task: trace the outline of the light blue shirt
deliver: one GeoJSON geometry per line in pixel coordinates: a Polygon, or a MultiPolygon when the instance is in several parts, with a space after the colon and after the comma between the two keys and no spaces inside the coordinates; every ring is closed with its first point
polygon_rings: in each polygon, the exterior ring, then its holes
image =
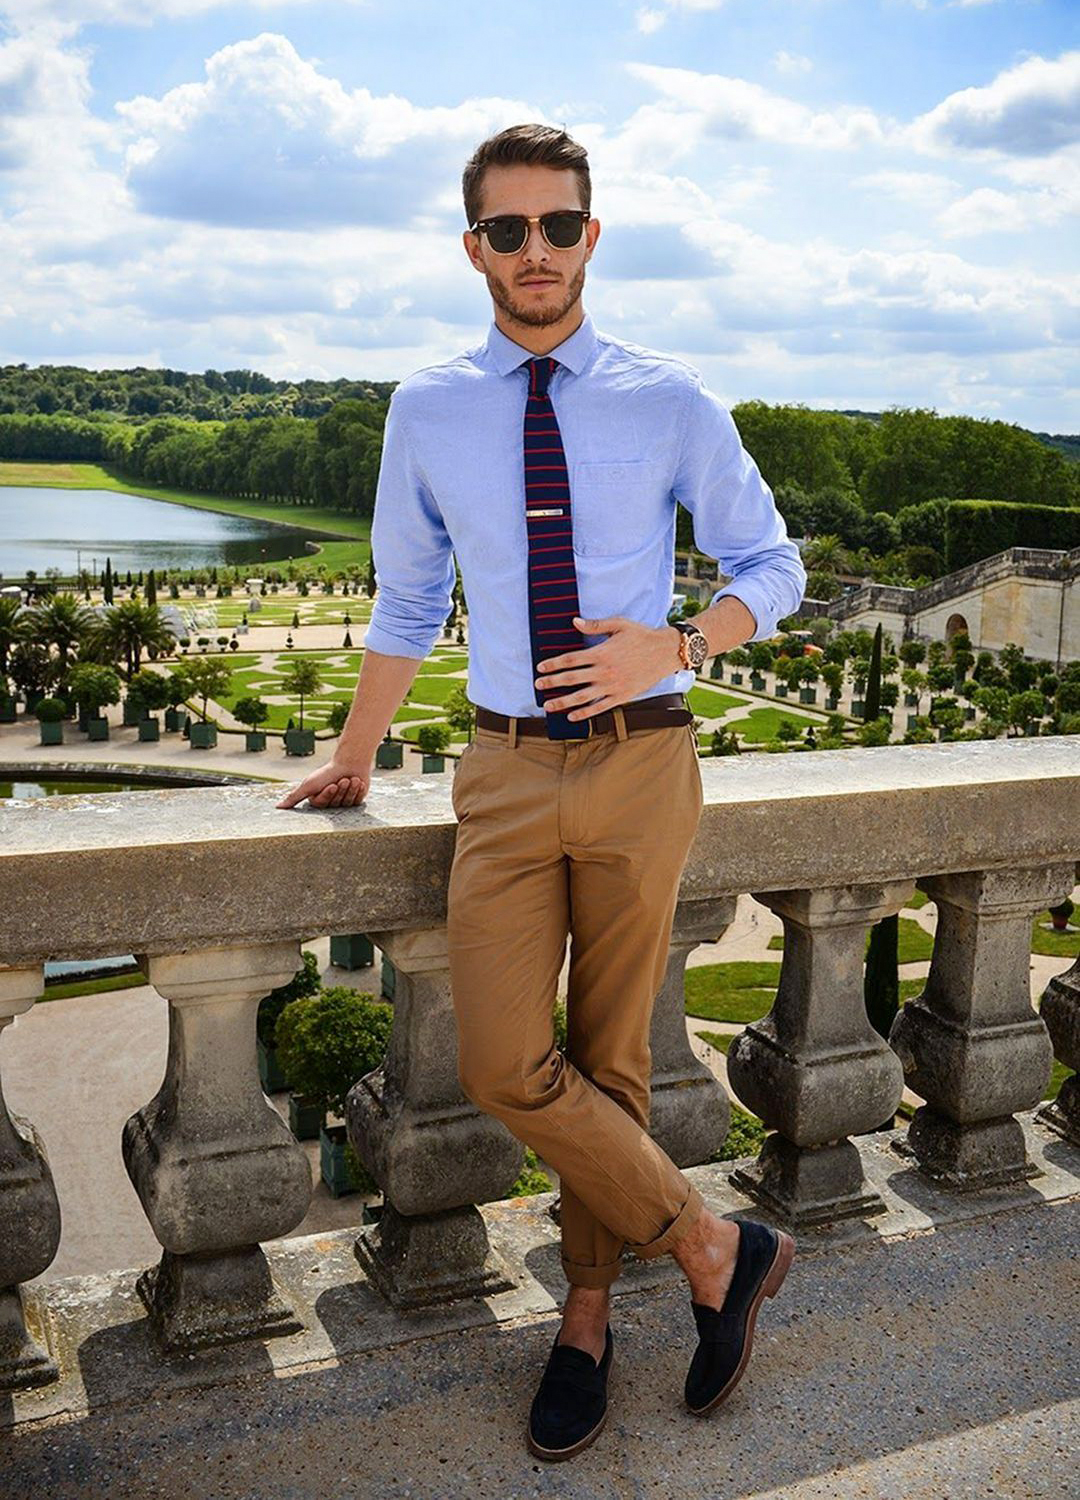
{"type": "MultiPolygon", "coordinates": [[[[548,387],[566,453],[571,490],[573,544],[581,616],[592,619],[621,615],[656,628],[665,625],[672,604],[676,499],[692,513],[695,542],[732,580],[711,596],[735,595],[749,608],[758,626],[751,640],[767,639],[802,600],[807,575],[768,486],[744,446],[729,412],[690,363],[598,332],[587,312],[576,330],[549,354],[559,362],[548,387]]],[[[528,618],[523,426],[530,354],[491,323],[486,341],[454,357],[411,373],[394,389],[388,411],[371,533],[377,592],[364,644],[383,654],[424,658],[439,638],[450,608],[457,556],[469,617],[468,699],[509,716],[543,715],[536,700],[528,618]]],[[[634,696],[688,691],[695,679],[691,669],[677,669],[634,696]]],[[[583,648],[607,640],[605,633],[582,635],[583,648]]]]}

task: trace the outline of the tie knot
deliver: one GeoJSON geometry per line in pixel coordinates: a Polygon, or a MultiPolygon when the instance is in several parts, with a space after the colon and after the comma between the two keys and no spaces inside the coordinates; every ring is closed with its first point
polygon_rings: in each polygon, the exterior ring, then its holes
{"type": "Polygon", "coordinates": [[[546,396],[552,373],[558,364],[557,360],[550,356],[545,356],[529,360],[530,376],[530,394],[536,396],[546,396]]]}

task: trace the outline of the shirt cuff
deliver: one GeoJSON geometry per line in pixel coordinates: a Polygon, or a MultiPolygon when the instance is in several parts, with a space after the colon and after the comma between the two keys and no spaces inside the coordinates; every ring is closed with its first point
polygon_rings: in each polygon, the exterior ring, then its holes
{"type": "Polygon", "coordinates": [[[369,622],[363,643],[365,649],[369,648],[381,654],[422,659],[428,655],[434,644],[434,639],[430,644],[420,645],[415,641],[391,634],[376,623],[369,622]]]}

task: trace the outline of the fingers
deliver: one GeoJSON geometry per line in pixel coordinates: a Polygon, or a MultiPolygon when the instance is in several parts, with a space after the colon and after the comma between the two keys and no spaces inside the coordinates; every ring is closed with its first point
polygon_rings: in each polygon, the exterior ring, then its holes
{"type": "Polygon", "coordinates": [[[319,784],[319,772],[307,778],[290,791],[277,805],[280,809],[292,807],[306,798],[311,806],[322,808],[337,806],[352,806],[361,801],[367,789],[365,779],[359,776],[341,777],[319,784]]]}

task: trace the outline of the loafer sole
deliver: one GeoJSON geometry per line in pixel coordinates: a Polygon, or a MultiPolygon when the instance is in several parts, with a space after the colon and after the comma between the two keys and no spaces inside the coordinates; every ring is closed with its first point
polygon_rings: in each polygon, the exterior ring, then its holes
{"type": "MultiPolygon", "coordinates": [[[[591,1430],[573,1444],[557,1449],[548,1448],[538,1443],[533,1437],[531,1429],[527,1428],[526,1435],[527,1447],[535,1456],[551,1461],[557,1461],[569,1458],[591,1445],[599,1435],[606,1422],[609,1409],[606,1405],[603,1414],[591,1430]]],[[[610,1375],[611,1362],[609,1362],[608,1370],[610,1375]]]]}
{"type": "Polygon", "coordinates": [[[764,1297],[774,1297],[784,1281],[795,1255],[795,1242],[792,1236],[783,1231],[778,1231],[779,1242],[771,1264],[748,1308],[744,1342],[739,1362],[732,1374],[713,1398],[703,1406],[695,1407],[686,1402],[687,1409],[695,1415],[704,1415],[711,1411],[729,1395],[742,1377],[751,1355],[756,1317],[764,1297]]]}

